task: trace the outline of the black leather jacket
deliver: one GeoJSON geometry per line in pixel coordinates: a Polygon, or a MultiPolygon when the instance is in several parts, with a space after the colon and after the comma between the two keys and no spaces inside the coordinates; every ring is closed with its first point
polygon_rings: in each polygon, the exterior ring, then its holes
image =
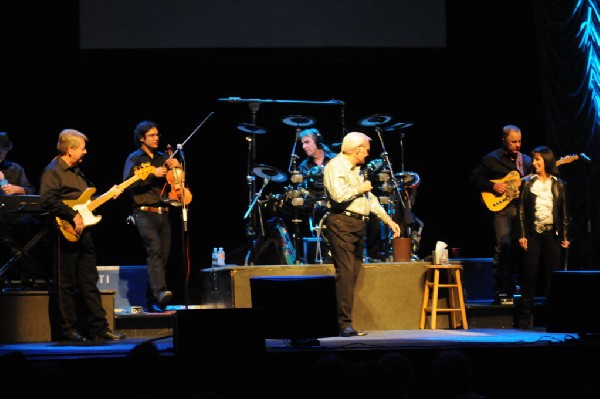
{"type": "MultiPolygon", "coordinates": [[[[522,183],[520,194],[519,216],[520,226],[519,237],[527,237],[535,234],[535,206],[536,196],[531,192],[531,188],[534,181],[540,177],[533,175],[525,178],[522,183]]],[[[560,237],[562,241],[568,241],[568,232],[569,222],[566,199],[566,183],[560,179],[552,179],[551,189],[553,198],[553,209],[554,233],[560,237]]]]}

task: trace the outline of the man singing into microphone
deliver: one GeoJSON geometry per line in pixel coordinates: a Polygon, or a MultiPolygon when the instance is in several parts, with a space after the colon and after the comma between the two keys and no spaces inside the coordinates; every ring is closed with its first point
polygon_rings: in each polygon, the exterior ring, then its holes
{"type": "Polygon", "coordinates": [[[366,335],[366,333],[355,330],[352,324],[352,314],[355,286],[362,265],[366,224],[372,213],[378,217],[392,229],[394,238],[400,237],[400,227],[386,212],[375,195],[371,194],[372,186],[370,181],[365,180],[359,165],[363,164],[370,151],[370,138],[362,132],[350,132],[343,139],[341,153],[337,155],[325,166],[324,175],[324,182],[327,205],[330,211],[327,221],[327,227],[326,234],[331,247],[332,258],[336,273],[336,288],[340,336],[347,337],[366,335]]]}

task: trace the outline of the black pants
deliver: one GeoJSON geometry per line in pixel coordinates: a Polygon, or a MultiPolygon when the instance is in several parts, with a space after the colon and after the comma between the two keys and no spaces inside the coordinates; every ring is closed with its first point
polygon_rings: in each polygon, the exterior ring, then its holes
{"type": "Polygon", "coordinates": [[[148,286],[146,295],[148,304],[158,303],[160,292],[167,290],[166,272],[171,246],[171,227],[168,213],[161,214],[144,211],[136,209],[134,213],[135,219],[135,223],[146,251],[148,286]]]}
{"type": "Polygon", "coordinates": [[[75,331],[92,337],[105,331],[109,326],[101,300],[101,295],[97,285],[99,278],[97,269],[96,254],[90,231],[84,230],[78,242],[70,242],[63,238],[60,232],[52,233],[53,239],[53,266],[58,309],[57,325],[59,334],[63,337],[75,331]],[[78,312],[80,308],[86,320],[78,320],[78,312]]]}
{"type": "Polygon", "coordinates": [[[327,218],[327,227],[326,232],[336,273],[336,289],[338,313],[338,321],[340,329],[344,329],[352,325],[352,315],[355,287],[363,260],[364,238],[366,231],[366,222],[343,215],[339,214],[329,214],[327,218]]]}
{"type": "Polygon", "coordinates": [[[550,293],[553,272],[560,268],[561,254],[561,239],[552,231],[548,231],[540,234],[536,233],[527,237],[528,241],[528,248],[524,255],[524,259],[522,269],[520,274],[521,292],[521,301],[518,312],[518,327],[525,328],[529,328],[533,327],[533,321],[532,317],[534,301],[537,288],[537,282],[541,281],[544,286],[541,287],[546,298],[550,293]]]}

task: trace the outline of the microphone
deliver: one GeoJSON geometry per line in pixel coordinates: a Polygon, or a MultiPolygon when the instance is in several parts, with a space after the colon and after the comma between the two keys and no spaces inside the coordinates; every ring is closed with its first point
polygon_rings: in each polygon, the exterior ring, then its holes
{"type": "Polygon", "coordinates": [[[591,163],[591,158],[584,153],[581,153],[580,156],[580,158],[589,163],[590,161],[591,163]]]}
{"type": "Polygon", "coordinates": [[[389,132],[406,128],[413,126],[413,123],[406,123],[400,122],[383,129],[385,132],[389,132]]]}
{"type": "Polygon", "coordinates": [[[184,158],[183,145],[181,144],[177,144],[177,148],[180,153],[181,159],[184,160],[184,158]]]}

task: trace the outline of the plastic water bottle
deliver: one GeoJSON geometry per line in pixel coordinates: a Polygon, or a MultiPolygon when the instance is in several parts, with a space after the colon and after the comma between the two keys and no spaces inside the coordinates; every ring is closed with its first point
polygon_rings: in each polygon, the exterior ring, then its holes
{"type": "Polygon", "coordinates": [[[219,247],[218,250],[218,257],[217,264],[220,266],[225,266],[225,252],[223,247],[219,247]]]}
{"type": "Polygon", "coordinates": [[[219,261],[218,248],[216,247],[213,248],[212,257],[212,267],[217,266],[219,265],[219,261]]]}

